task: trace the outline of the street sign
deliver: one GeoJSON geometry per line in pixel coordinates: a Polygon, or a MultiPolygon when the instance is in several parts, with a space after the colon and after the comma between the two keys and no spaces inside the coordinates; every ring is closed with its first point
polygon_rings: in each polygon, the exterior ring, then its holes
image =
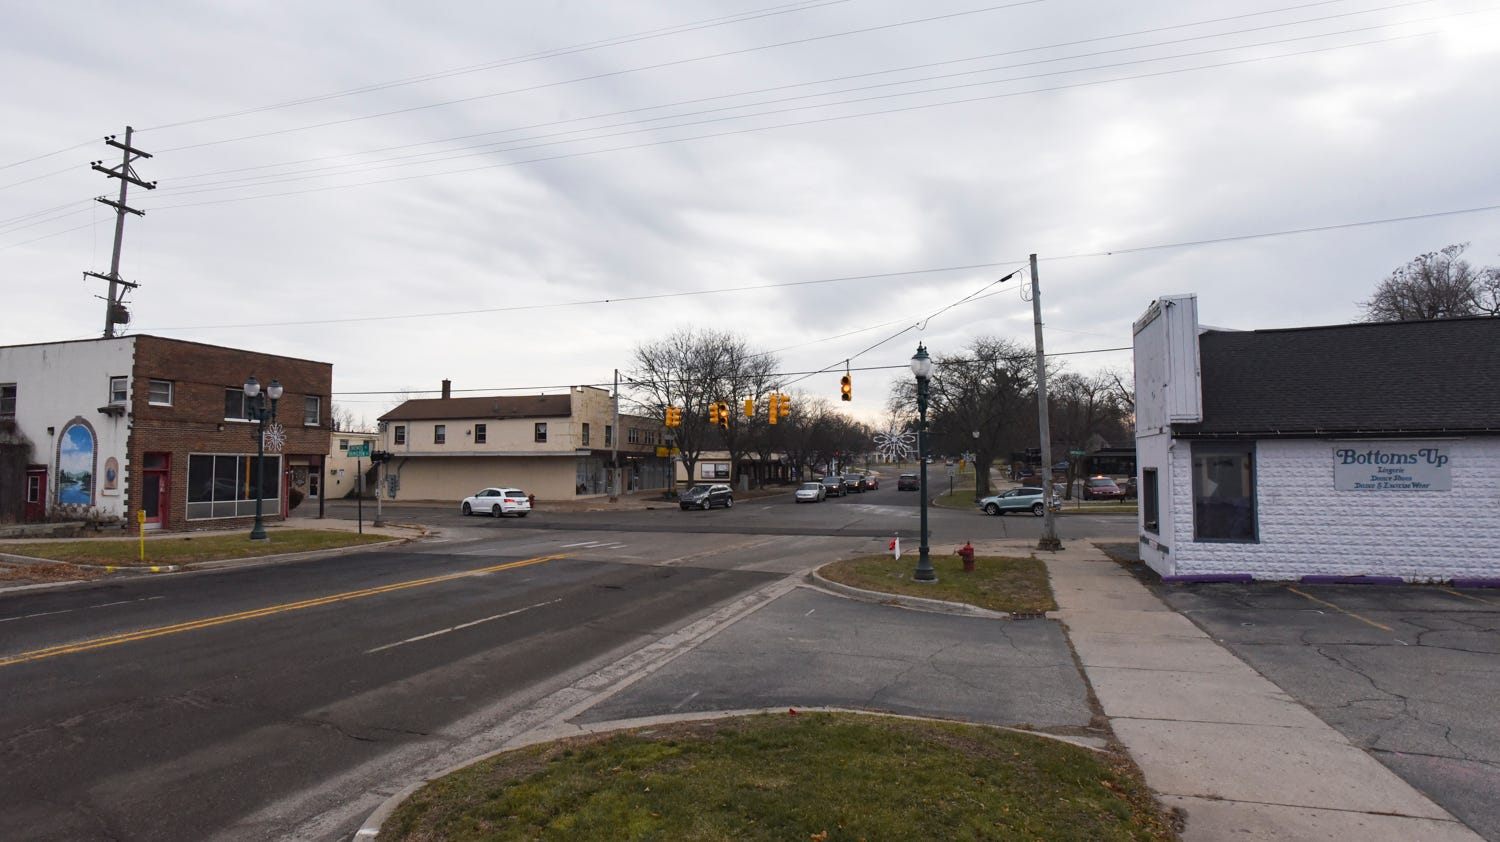
{"type": "Polygon", "coordinates": [[[1086,455],[1086,451],[1082,450],[1070,450],[1068,455],[1075,456],[1079,456],[1086,455]]]}
{"type": "Polygon", "coordinates": [[[350,458],[368,458],[370,453],[370,445],[366,442],[355,444],[350,444],[345,455],[350,458]]]}

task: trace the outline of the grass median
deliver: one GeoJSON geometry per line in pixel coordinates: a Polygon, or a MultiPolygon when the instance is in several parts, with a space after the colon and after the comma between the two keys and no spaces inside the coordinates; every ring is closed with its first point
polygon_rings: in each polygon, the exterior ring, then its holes
{"type": "Polygon", "coordinates": [[[1044,563],[1034,558],[988,556],[976,557],[974,572],[963,572],[961,560],[955,555],[934,554],[930,556],[938,581],[934,583],[919,583],[911,580],[918,555],[915,546],[899,560],[890,555],[872,555],[834,562],[820,569],[819,574],[832,581],[871,591],[965,603],[994,611],[1033,613],[1057,609],[1044,563]]]}
{"type": "Polygon", "coordinates": [[[1176,836],[1129,760],[1044,738],[976,726],[849,714],[779,714],[682,723],[555,742],[498,755],[426,785],[400,806],[381,829],[381,838],[408,842],[478,842],[482,840],[813,840],[817,842],[898,839],[1170,840],[1176,836]]]}
{"type": "Polygon", "coordinates": [[[8,554],[80,564],[128,566],[151,565],[182,565],[205,561],[243,558],[349,547],[393,540],[390,536],[321,530],[272,529],[268,541],[249,541],[248,530],[238,530],[232,533],[202,533],[148,538],[145,542],[145,560],[141,561],[141,544],[138,538],[76,541],[57,540],[0,545],[0,551],[8,554]]]}

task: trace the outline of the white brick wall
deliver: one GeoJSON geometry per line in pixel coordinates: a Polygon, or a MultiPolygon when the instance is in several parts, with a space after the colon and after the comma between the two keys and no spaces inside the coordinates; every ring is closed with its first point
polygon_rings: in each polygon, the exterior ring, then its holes
{"type": "Polygon", "coordinates": [[[1452,491],[1340,491],[1334,487],[1332,440],[1262,440],[1256,445],[1256,484],[1259,543],[1193,543],[1190,442],[1176,441],[1171,452],[1170,505],[1174,513],[1170,538],[1162,536],[1170,550],[1169,575],[1187,576],[1249,573],[1257,579],[1296,579],[1306,575],[1397,576],[1410,581],[1448,580],[1455,578],[1500,578],[1500,438],[1473,438],[1437,441],[1451,454],[1452,491]]]}

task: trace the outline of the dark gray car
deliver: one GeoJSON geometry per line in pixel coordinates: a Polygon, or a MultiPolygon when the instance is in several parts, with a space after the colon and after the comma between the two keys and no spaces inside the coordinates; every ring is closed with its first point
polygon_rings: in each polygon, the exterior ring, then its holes
{"type": "Polygon", "coordinates": [[[720,484],[696,484],[685,491],[679,496],[680,507],[685,510],[696,508],[706,510],[715,506],[732,507],[733,503],[732,491],[728,485],[720,484]]]}

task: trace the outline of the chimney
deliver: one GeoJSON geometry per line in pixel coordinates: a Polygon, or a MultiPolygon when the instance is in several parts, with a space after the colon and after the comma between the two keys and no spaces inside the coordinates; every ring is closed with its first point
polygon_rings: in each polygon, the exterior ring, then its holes
{"type": "Polygon", "coordinates": [[[445,400],[451,398],[451,380],[447,379],[442,379],[441,398],[445,400]]]}

